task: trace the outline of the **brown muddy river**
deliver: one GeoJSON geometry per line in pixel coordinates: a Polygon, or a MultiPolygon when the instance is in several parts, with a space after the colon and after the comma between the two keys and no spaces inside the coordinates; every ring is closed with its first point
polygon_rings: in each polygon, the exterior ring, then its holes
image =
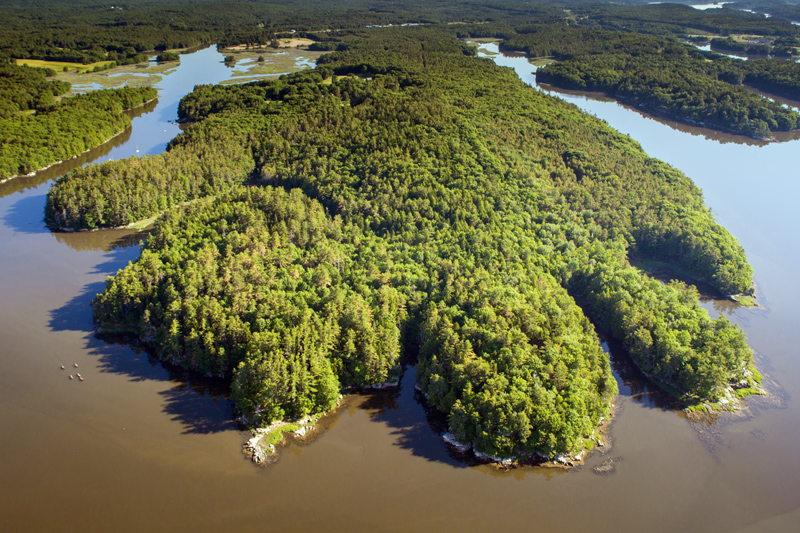
{"type": "MultiPolygon", "coordinates": [[[[568,99],[638,140],[647,152],[683,170],[701,186],[709,206],[745,247],[756,271],[761,311],[708,302],[711,313],[724,312],[744,328],[764,367],[782,386],[788,398],[779,406],[754,405],[757,415],[734,423],[694,424],[670,409],[620,361],[615,362],[621,412],[612,426],[613,448],[605,454],[594,453],[584,467],[569,472],[528,468],[501,473],[488,466],[470,466],[451,457],[413,392],[413,369],[407,369],[399,391],[352,397],[308,442],[290,444],[275,465],[256,468],[240,451],[247,434],[236,425],[220,384],[166,368],[131,346],[107,343],[93,336],[89,302],[107,277],[138,256],[137,236],[130,230],[51,235],[42,222],[44,200],[54,175],[12,180],[0,188],[0,531],[284,530],[367,531],[423,530],[466,531],[792,531],[800,521],[800,464],[796,457],[800,435],[800,409],[794,400],[800,387],[799,283],[794,271],[800,262],[797,234],[800,224],[797,141],[762,146],[704,137],[702,130],[681,131],[616,104],[566,94],[568,99]],[[596,475],[591,469],[610,458],[619,458],[611,475],[596,475]],[[68,379],[79,371],[85,381],[68,379]]],[[[157,108],[136,118],[132,130],[100,159],[158,152],[177,131],[173,121],[178,99],[196,83],[221,81],[226,75],[214,49],[184,57],[180,68],[164,78],[157,108]]],[[[527,82],[533,69],[524,59],[496,57],[498,63],[513,66],[527,82]]]]}

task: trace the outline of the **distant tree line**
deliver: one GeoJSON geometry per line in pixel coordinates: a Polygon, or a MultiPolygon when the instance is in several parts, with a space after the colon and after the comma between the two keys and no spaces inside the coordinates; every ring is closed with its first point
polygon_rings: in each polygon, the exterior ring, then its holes
{"type": "Polygon", "coordinates": [[[667,3],[634,6],[609,3],[586,2],[571,8],[573,16],[584,26],[613,31],[649,34],[687,39],[698,31],[726,37],[736,34],[758,35],[772,37],[797,37],[800,33],[800,28],[783,19],[769,19],[758,13],[752,13],[724,6],[718,9],[698,10],[686,5],[667,3]]]}
{"type": "Polygon", "coordinates": [[[537,80],[563,88],[604,92],[613,97],[690,122],[756,137],[770,137],[775,131],[788,131],[797,128],[800,114],[739,85],[746,81],[764,90],[787,94],[787,86],[778,87],[777,72],[786,75],[795,83],[800,83],[800,70],[794,62],[784,65],[782,61],[740,62],[715,54],[704,53],[690,46],[666,39],[649,36],[570,27],[565,25],[548,25],[529,28],[528,33],[515,35],[501,44],[504,49],[523,51],[532,56],[552,56],[560,61],[538,69],[537,80]]]}

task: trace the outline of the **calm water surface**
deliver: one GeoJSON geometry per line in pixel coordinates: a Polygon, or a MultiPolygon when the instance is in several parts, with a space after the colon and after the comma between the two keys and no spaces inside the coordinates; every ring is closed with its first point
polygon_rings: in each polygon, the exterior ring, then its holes
{"type": "MultiPolygon", "coordinates": [[[[749,420],[699,430],[667,407],[621,363],[616,363],[621,411],[613,427],[614,448],[606,455],[594,454],[583,469],[569,472],[525,468],[504,474],[486,466],[469,466],[450,457],[413,392],[413,368],[406,372],[399,392],[350,397],[343,408],[324,422],[326,430],[306,443],[290,445],[275,466],[257,469],[239,452],[246,435],[237,426],[219,384],[164,367],[133,347],[102,342],[93,336],[89,301],[102,288],[104,279],[138,257],[137,235],[121,230],[75,234],[51,234],[41,222],[45,195],[57,174],[14,180],[0,186],[0,321],[0,525],[2,531],[59,530],[105,531],[176,530],[322,530],[331,531],[420,530],[636,531],[783,531],[800,521],[800,470],[794,454],[800,433],[800,412],[794,402],[800,380],[797,298],[800,287],[793,273],[798,261],[797,233],[800,215],[793,205],[800,194],[796,168],[797,142],[762,146],[733,143],[734,138],[705,138],[700,131],[681,131],[618,105],[568,94],[564,97],[638,140],[647,152],[680,168],[703,188],[708,205],[747,248],[765,310],[745,310],[708,302],[711,313],[723,312],[740,325],[790,397],[787,408],[759,408],[760,414],[749,420]],[[594,475],[590,468],[610,457],[622,457],[614,474],[594,475]],[[81,372],[85,382],[67,379],[74,372],[81,372]]],[[[182,58],[181,66],[163,79],[156,109],[135,118],[132,130],[92,155],[100,160],[159,152],[179,131],[175,120],[178,99],[198,83],[220,82],[231,75],[216,51],[209,49],[182,58]]],[[[495,56],[497,63],[513,67],[529,83],[533,68],[524,59],[495,56]]]]}

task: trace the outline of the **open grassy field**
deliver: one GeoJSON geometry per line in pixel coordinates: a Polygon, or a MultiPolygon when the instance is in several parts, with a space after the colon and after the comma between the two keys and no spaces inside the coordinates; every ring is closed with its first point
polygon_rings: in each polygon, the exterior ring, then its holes
{"type": "Polygon", "coordinates": [[[528,60],[531,65],[539,67],[558,62],[558,61],[551,57],[539,57],[535,58],[531,58],[528,60]]]}
{"type": "Polygon", "coordinates": [[[83,73],[92,70],[98,66],[102,68],[114,62],[112,61],[105,61],[87,64],[53,61],[49,61],[30,59],[15,59],[17,65],[41,68],[51,68],[59,72],[63,72],[65,67],[73,72],[83,73]]]}

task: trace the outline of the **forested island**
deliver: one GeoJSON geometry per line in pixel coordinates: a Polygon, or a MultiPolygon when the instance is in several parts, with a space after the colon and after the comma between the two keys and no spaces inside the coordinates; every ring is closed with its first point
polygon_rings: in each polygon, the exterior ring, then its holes
{"type": "MultiPolygon", "coordinates": [[[[445,413],[452,438],[494,458],[553,457],[591,447],[599,421],[608,416],[617,387],[596,330],[620,340],[638,367],[686,406],[727,403],[757,390],[758,376],[743,331],[722,316],[713,321],[699,305],[697,289],[678,282],[660,283],[630,264],[631,255],[670,262],[727,295],[753,294],[753,272],[738,241],[712,218],[699,189],[679,171],[646,155],[636,142],[561,100],[530,89],[510,70],[497,67],[458,37],[494,37],[507,49],[559,60],[538,72],[542,81],[609,92],[679,117],[760,137],[797,127],[800,115],[737,85],[784,87],[790,94],[800,76],[788,63],[740,63],[684,45],[643,16],[640,34],[608,27],[633,7],[614,6],[565,9],[557,4],[502,4],[489,9],[465,8],[456,21],[445,5],[410,4],[396,11],[352,12],[360,3],[343,2],[323,27],[314,2],[275,23],[234,27],[240,19],[226,10],[213,27],[205,23],[159,34],[155,29],[166,12],[154,7],[140,28],[108,25],[79,51],[94,61],[125,37],[134,51],[165,50],[214,38],[222,44],[268,44],[284,32],[314,40],[316,49],[330,50],[312,70],[242,85],[198,86],[181,100],[178,115],[191,125],[159,155],[90,165],[60,178],[49,192],[44,217],[52,230],[85,230],[123,226],[158,216],[140,258],[111,278],[92,304],[98,332],[132,334],[163,360],[230,381],[235,405],[253,428],[330,411],[344,389],[395,381],[405,361],[415,362],[418,385],[429,405],[445,413]]],[[[119,111],[155,95],[152,89],[91,93],[48,107],[36,103],[65,89],[27,70],[32,95],[10,112],[10,132],[83,102],[97,112],[119,111]],[[37,114],[20,115],[25,104],[37,114]]],[[[191,20],[222,5],[210,2],[175,6],[191,20]]],[[[9,57],[33,54],[35,38],[3,47],[9,57]]],[[[264,13],[263,6],[246,3],[248,13],[264,13]]],[[[72,29],[40,34],[67,36],[72,29]]]]}
{"type": "Polygon", "coordinates": [[[628,252],[675,260],[727,293],[750,292],[752,272],[738,243],[711,218],[696,187],[679,172],[647,157],[634,142],[559,100],[530,90],[511,72],[498,68],[444,32],[422,28],[370,31],[353,40],[350,50],[325,56],[317,70],[241,86],[199,87],[181,102],[180,115],[197,122],[174,141],[165,155],[89,167],[59,181],[48,196],[47,220],[79,227],[100,220],[126,221],[121,212],[143,217],[167,206],[197,200],[160,218],[140,260],[113,278],[93,303],[100,331],[132,331],[167,360],[232,379],[236,405],[258,425],[330,409],[341,386],[380,384],[396,374],[402,352],[419,349],[417,375],[429,403],[448,414],[450,432],[479,451],[497,457],[566,453],[583,445],[608,409],[617,388],[589,318],[622,340],[640,366],[689,402],[725,397],[731,384],[748,383],[752,358],[741,331],[723,317],[713,321],[697,304],[697,292],[679,284],[661,285],[628,264],[628,252]],[[235,164],[226,171],[204,171],[196,160],[235,164]]]}
{"type": "Polygon", "coordinates": [[[156,98],[157,92],[150,88],[136,89],[126,88],[115,91],[99,91],[56,100],[70,91],[70,84],[62,81],[51,79],[55,74],[54,70],[47,68],[36,68],[0,62],[0,180],[30,173],[59,161],[73,157],[106,141],[130,125],[130,119],[122,112],[156,98]]]}

